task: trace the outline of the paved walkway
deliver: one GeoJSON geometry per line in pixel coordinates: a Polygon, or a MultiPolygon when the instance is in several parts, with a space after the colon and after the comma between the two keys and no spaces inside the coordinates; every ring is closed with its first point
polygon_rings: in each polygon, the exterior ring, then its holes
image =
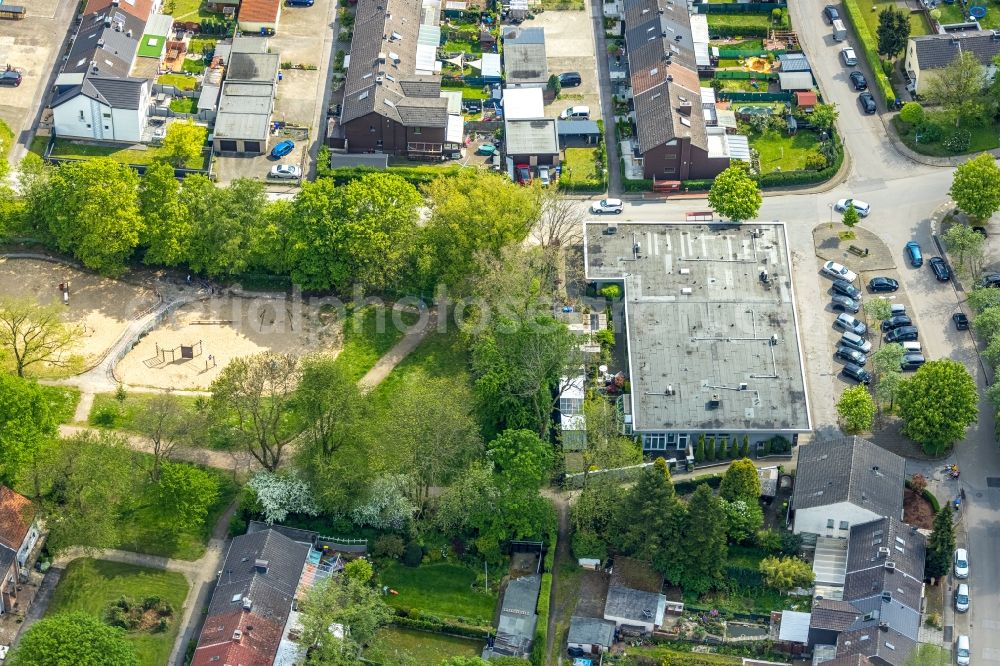
{"type": "Polygon", "coordinates": [[[592,0],[587,6],[593,27],[598,79],[598,88],[601,104],[601,114],[604,120],[604,135],[608,168],[608,195],[619,197],[622,192],[621,171],[619,149],[616,132],[612,86],[610,80],[610,72],[605,32],[602,0],[592,0]]]}
{"type": "MultiPolygon", "coordinates": [[[[240,456],[227,451],[223,451],[201,448],[195,448],[178,446],[172,451],[170,458],[228,471],[237,470],[244,466],[240,456]]],[[[153,446],[147,437],[118,430],[108,430],[74,425],[64,424],[59,426],[59,433],[61,437],[66,438],[86,433],[98,434],[112,432],[122,437],[132,450],[152,454],[153,446]]]]}
{"type": "Polygon", "coordinates": [[[398,343],[378,360],[374,366],[359,380],[358,385],[364,391],[369,391],[383,381],[399,363],[423,341],[427,334],[436,328],[438,320],[438,312],[437,307],[422,311],[425,313],[424,325],[420,328],[415,327],[408,331],[398,343]]]}

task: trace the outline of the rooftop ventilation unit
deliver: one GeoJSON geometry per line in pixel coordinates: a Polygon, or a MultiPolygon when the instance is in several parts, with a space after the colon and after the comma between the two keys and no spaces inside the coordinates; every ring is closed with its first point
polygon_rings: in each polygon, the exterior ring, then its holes
{"type": "Polygon", "coordinates": [[[686,295],[690,295],[693,293],[693,289],[689,287],[685,287],[681,288],[681,294],[686,295]]]}
{"type": "Polygon", "coordinates": [[[240,642],[241,638],[242,638],[242,634],[241,630],[237,629],[233,631],[232,640],[235,642],[240,642]]]}
{"type": "Polygon", "coordinates": [[[242,606],[243,610],[248,611],[252,610],[252,600],[248,597],[243,597],[242,602],[242,606]]]}
{"type": "Polygon", "coordinates": [[[740,383],[739,385],[739,389],[740,391],[744,391],[748,390],[748,384],[746,383],[740,383]]]}
{"type": "Polygon", "coordinates": [[[887,547],[880,547],[878,550],[878,556],[881,558],[887,557],[890,553],[890,549],[887,547]]]}
{"type": "Polygon", "coordinates": [[[690,269],[686,268],[681,268],[678,272],[682,275],[689,275],[690,273],[690,269]]]}
{"type": "Polygon", "coordinates": [[[890,561],[886,561],[884,564],[885,571],[886,570],[890,572],[894,572],[896,568],[896,566],[895,562],[890,561]]]}

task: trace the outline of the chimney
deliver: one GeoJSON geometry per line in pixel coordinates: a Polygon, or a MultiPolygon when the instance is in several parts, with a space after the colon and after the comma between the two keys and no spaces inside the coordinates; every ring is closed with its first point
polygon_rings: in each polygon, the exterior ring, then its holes
{"type": "Polygon", "coordinates": [[[679,102],[678,111],[685,116],[690,116],[692,111],[692,103],[687,100],[683,100],[679,102]]]}
{"type": "Polygon", "coordinates": [[[110,28],[112,24],[112,22],[110,16],[106,17],[105,18],[104,23],[104,27],[106,28],[110,28]]]}
{"type": "Polygon", "coordinates": [[[257,573],[266,574],[268,570],[269,561],[264,559],[256,559],[254,565],[257,573]]]}
{"type": "Polygon", "coordinates": [[[233,631],[232,639],[233,641],[239,643],[241,640],[242,634],[241,630],[237,629],[233,631]]]}
{"type": "Polygon", "coordinates": [[[244,611],[250,611],[252,608],[252,600],[248,597],[243,597],[242,602],[242,607],[244,611]]]}

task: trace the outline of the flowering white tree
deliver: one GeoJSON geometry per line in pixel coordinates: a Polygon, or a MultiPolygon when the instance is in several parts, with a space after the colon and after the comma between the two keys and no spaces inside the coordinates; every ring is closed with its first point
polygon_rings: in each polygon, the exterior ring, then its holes
{"type": "Polygon", "coordinates": [[[387,475],[378,478],[371,484],[367,501],[353,509],[351,515],[353,522],[358,525],[366,525],[379,529],[401,529],[416,511],[416,505],[408,498],[407,491],[413,481],[406,475],[387,475]]]}
{"type": "Polygon", "coordinates": [[[264,471],[256,474],[251,478],[248,484],[256,493],[259,502],[263,510],[265,521],[269,524],[283,521],[289,513],[299,513],[315,516],[320,512],[313,499],[312,491],[308,483],[295,476],[264,471]]]}

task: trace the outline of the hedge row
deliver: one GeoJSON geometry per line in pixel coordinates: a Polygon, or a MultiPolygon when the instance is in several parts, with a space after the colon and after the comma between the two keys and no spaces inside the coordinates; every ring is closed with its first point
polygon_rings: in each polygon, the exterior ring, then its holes
{"type": "Polygon", "coordinates": [[[756,26],[718,25],[709,25],[710,39],[733,37],[768,37],[770,28],[768,27],[756,26]]]}
{"type": "Polygon", "coordinates": [[[703,475],[687,480],[678,481],[674,483],[675,491],[677,495],[687,495],[692,493],[696,490],[697,486],[703,483],[707,483],[712,489],[718,489],[721,484],[722,479],[722,475],[716,474],[710,474],[708,475],[703,475]]]}
{"type": "MultiPolygon", "coordinates": [[[[552,582],[552,573],[542,573],[541,586],[536,611],[538,615],[531,655],[531,663],[535,666],[543,666],[546,662],[546,651],[548,620],[552,582]]],[[[554,545],[551,550],[555,550],[554,545]]]]}
{"type": "Polygon", "coordinates": [[[882,68],[881,60],[877,52],[877,41],[872,35],[864,18],[864,14],[859,7],[856,0],[844,0],[844,6],[848,17],[861,43],[862,49],[877,84],[877,88],[882,97],[882,101],[886,108],[894,103],[896,96],[889,80],[882,68]]]}
{"type": "MultiPolygon", "coordinates": [[[[921,496],[931,505],[934,512],[936,513],[940,511],[940,505],[939,501],[933,493],[929,489],[925,488],[921,491],[921,496]]],[[[912,483],[908,478],[905,482],[905,487],[912,490],[912,483]]]]}
{"type": "Polygon", "coordinates": [[[391,619],[391,624],[402,627],[437,633],[449,634],[479,639],[488,639],[493,633],[492,628],[476,627],[419,619],[397,615],[391,619]]]}
{"type": "Polygon", "coordinates": [[[432,181],[439,177],[449,177],[457,175],[460,167],[456,166],[442,167],[416,166],[412,167],[390,167],[384,171],[369,167],[346,167],[327,170],[327,175],[334,180],[337,185],[342,185],[371,173],[385,172],[397,175],[413,185],[421,185],[432,181]]]}

